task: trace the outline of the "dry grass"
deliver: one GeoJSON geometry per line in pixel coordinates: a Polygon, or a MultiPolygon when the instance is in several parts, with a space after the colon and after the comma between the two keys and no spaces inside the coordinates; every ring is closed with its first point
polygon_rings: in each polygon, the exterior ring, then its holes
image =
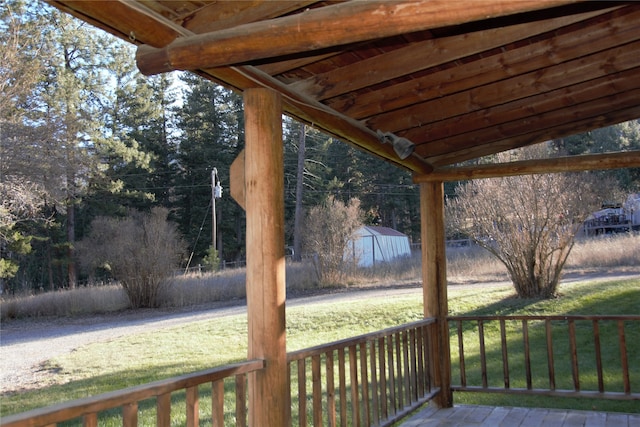
{"type": "Polygon", "coordinates": [[[566,267],[574,269],[589,268],[601,268],[634,267],[640,266],[640,234],[617,234],[582,240],[577,241],[567,262],[566,267]]]}
{"type": "Polygon", "coordinates": [[[68,290],[63,290],[33,295],[20,296],[5,298],[0,301],[0,318],[4,320],[11,318],[36,317],[45,317],[54,316],[58,317],[71,316],[92,313],[98,314],[123,310],[129,307],[129,301],[122,287],[114,284],[102,286],[84,287],[68,290]]]}
{"type": "MultiPolygon", "coordinates": [[[[123,289],[116,285],[109,285],[31,295],[7,297],[0,300],[0,319],[29,317],[68,316],[111,312],[127,309],[129,304],[123,289]]],[[[245,299],[245,269],[234,269],[215,273],[191,274],[174,277],[159,298],[160,307],[188,307],[224,300],[245,299]]],[[[640,235],[626,234],[578,241],[569,258],[566,269],[574,271],[605,270],[640,266],[640,235]]],[[[504,266],[482,249],[475,247],[447,248],[447,275],[449,283],[462,284],[466,283],[509,280],[504,266]]],[[[376,265],[372,268],[354,269],[346,273],[343,286],[360,287],[407,283],[418,283],[421,279],[421,264],[419,255],[396,263],[376,265]]],[[[287,264],[287,294],[320,290],[323,286],[318,283],[313,265],[309,263],[287,264]]]]}

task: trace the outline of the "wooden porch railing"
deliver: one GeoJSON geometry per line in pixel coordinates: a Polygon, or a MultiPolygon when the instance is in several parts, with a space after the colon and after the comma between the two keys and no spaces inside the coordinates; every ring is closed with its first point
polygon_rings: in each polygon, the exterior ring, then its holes
{"type": "Polygon", "coordinates": [[[199,385],[210,383],[211,399],[211,424],[215,427],[222,427],[224,423],[225,405],[224,401],[225,387],[225,379],[235,378],[235,382],[230,386],[235,388],[235,410],[236,426],[247,426],[246,394],[246,374],[264,368],[264,360],[251,360],[226,366],[116,391],[96,396],[64,403],[11,416],[3,417],[0,423],[3,427],[36,427],[40,426],[53,427],[62,422],[78,419],[84,427],[94,427],[98,425],[99,414],[117,408],[121,411],[121,424],[125,427],[138,426],[138,404],[151,399],[155,400],[156,413],[155,426],[166,427],[171,426],[172,392],[184,390],[186,405],[186,426],[199,426],[199,385]]]}
{"type": "MultiPolygon", "coordinates": [[[[453,391],[503,392],[615,399],[640,400],[640,348],[640,316],[449,316],[451,331],[452,378],[459,378],[459,384],[452,384],[453,391]]],[[[301,426],[349,426],[390,425],[436,395],[440,390],[432,384],[435,361],[430,359],[429,344],[436,325],[434,318],[420,321],[288,354],[293,424],[301,426]]],[[[178,422],[187,426],[197,426],[201,415],[199,392],[211,393],[211,411],[204,411],[214,427],[232,424],[247,426],[247,374],[265,368],[264,360],[251,360],[235,364],[52,406],[1,418],[0,425],[4,427],[52,427],[62,422],[77,420],[84,426],[97,426],[99,417],[118,418],[115,422],[126,427],[138,425],[139,414],[148,417],[151,410],[156,426],[168,427],[178,414],[185,419],[178,422]],[[172,397],[181,402],[181,406],[172,405],[172,397]],[[233,401],[225,403],[225,390],[233,401]],[[225,420],[225,411],[232,420],[225,420]]]]}
{"type": "Polygon", "coordinates": [[[420,321],[328,344],[289,353],[288,358],[290,366],[292,403],[292,416],[299,426],[347,426],[390,425],[437,394],[439,389],[433,387],[430,380],[433,364],[429,357],[428,345],[430,334],[435,333],[435,318],[420,321]]]}
{"type": "Polygon", "coordinates": [[[452,379],[459,378],[459,383],[452,386],[453,391],[504,392],[579,397],[634,400],[640,399],[640,350],[637,344],[630,347],[627,343],[640,341],[640,316],[454,316],[449,318],[451,333],[452,379]]]}

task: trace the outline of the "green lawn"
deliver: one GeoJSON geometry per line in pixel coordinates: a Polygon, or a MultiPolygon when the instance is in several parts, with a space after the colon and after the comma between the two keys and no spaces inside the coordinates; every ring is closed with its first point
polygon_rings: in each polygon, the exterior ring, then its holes
{"type": "MultiPolygon", "coordinates": [[[[49,361],[49,366],[56,371],[60,384],[38,390],[2,397],[1,414],[5,415],[186,373],[226,364],[246,358],[246,315],[236,315],[222,318],[195,322],[181,326],[84,346],[69,354],[49,361]]],[[[451,287],[449,291],[450,314],[640,314],[640,281],[634,280],[568,284],[561,287],[562,297],[545,301],[516,299],[510,287],[473,288],[451,287]]],[[[415,293],[403,296],[354,300],[329,305],[321,304],[287,308],[287,337],[289,350],[296,350],[417,320],[422,317],[421,294],[417,288],[415,293]]],[[[551,398],[529,398],[469,393],[456,393],[454,399],[458,403],[523,406],[570,407],[632,412],[640,412],[640,405],[636,402],[608,402],[551,398]]],[[[627,340],[629,354],[640,355],[640,337],[627,340]]],[[[203,396],[201,406],[204,411],[209,401],[203,396]]],[[[176,394],[173,399],[184,398],[176,394]]]]}

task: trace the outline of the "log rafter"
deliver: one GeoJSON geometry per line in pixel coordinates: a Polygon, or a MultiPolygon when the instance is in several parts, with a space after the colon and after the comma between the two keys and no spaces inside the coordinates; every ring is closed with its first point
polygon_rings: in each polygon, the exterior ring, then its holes
{"type": "Polygon", "coordinates": [[[493,164],[486,164],[462,167],[437,169],[428,174],[414,175],[413,183],[458,181],[474,179],[480,179],[522,175],[599,170],[640,167],[640,151],[629,151],[627,152],[583,155],[579,156],[567,156],[544,159],[526,160],[513,162],[493,164]]]}
{"type": "Polygon", "coordinates": [[[523,0],[516,2],[506,0],[467,3],[438,0],[399,0],[394,2],[376,1],[341,3],[275,19],[240,25],[232,28],[180,38],[163,47],[139,46],[137,57],[138,68],[145,74],[154,74],[176,70],[193,70],[240,64],[267,58],[273,58],[350,44],[482,19],[525,12],[573,3],[565,0],[523,0]]]}

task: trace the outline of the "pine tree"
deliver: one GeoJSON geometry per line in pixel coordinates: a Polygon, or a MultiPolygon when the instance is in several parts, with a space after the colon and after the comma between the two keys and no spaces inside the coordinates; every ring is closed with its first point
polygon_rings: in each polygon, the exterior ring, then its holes
{"type": "MultiPolygon", "coordinates": [[[[184,97],[184,104],[177,114],[180,133],[177,161],[179,173],[176,179],[176,215],[182,232],[196,260],[202,259],[212,245],[211,180],[211,170],[216,167],[222,188],[228,190],[229,167],[244,146],[244,129],[242,104],[239,96],[211,82],[192,75],[185,74],[181,79],[187,88],[184,97]]],[[[223,260],[234,259],[242,256],[244,245],[244,215],[242,210],[225,192],[222,199],[216,203],[218,228],[218,239],[217,246],[223,260]]]]}

